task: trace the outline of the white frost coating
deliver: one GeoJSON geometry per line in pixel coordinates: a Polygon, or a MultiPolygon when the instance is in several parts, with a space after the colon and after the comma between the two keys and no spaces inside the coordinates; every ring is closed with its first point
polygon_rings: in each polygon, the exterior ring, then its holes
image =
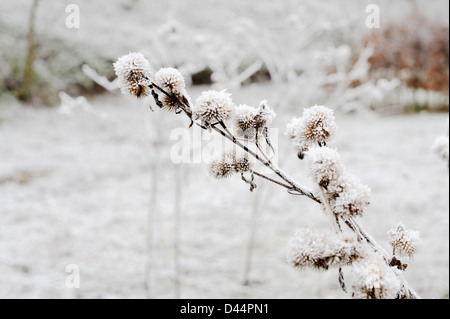
{"type": "Polygon", "coordinates": [[[274,110],[269,106],[267,100],[262,100],[259,105],[258,108],[258,113],[260,117],[259,121],[260,121],[259,127],[269,127],[272,123],[276,116],[276,114],[274,110]]]}
{"type": "Polygon", "coordinates": [[[218,121],[224,121],[230,119],[233,113],[234,105],[231,98],[231,94],[224,90],[220,91],[210,90],[202,93],[200,97],[196,101],[194,108],[194,113],[197,119],[201,120],[203,126],[209,127],[213,122],[218,121]]]}
{"type": "Polygon", "coordinates": [[[257,108],[247,105],[243,104],[236,107],[234,111],[234,127],[235,133],[237,137],[253,141],[257,138],[263,137],[263,129],[269,127],[276,116],[276,114],[272,108],[268,106],[267,100],[262,100],[257,108]]]}
{"type": "Polygon", "coordinates": [[[333,266],[341,266],[350,264],[360,256],[360,247],[354,236],[342,233],[336,234],[323,233],[307,228],[296,230],[295,236],[290,241],[290,250],[287,259],[289,263],[296,267],[301,268],[309,267],[319,269],[327,269],[333,266]]]}
{"type": "Polygon", "coordinates": [[[179,95],[184,93],[186,85],[184,77],[181,74],[177,69],[170,67],[168,68],[161,68],[155,75],[155,82],[162,88],[166,90],[171,93],[179,95]]]}
{"type": "Polygon", "coordinates": [[[318,184],[325,188],[333,181],[336,181],[342,174],[344,170],[344,166],[341,160],[340,155],[336,149],[325,147],[316,147],[316,146],[309,149],[307,153],[307,161],[310,172],[314,181],[318,184]]]}
{"type": "MultiPolygon", "coordinates": [[[[160,69],[155,75],[155,83],[168,93],[173,95],[181,101],[186,100],[190,106],[190,98],[186,90],[186,86],[185,79],[177,69],[169,67],[160,69]]],[[[179,107],[178,103],[174,101],[171,97],[164,94],[160,94],[159,98],[163,105],[163,108],[169,111],[176,111],[179,107]]]]}
{"type": "Polygon", "coordinates": [[[332,110],[323,106],[314,105],[316,106],[305,109],[301,118],[293,118],[287,126],[287,134],[296,148],[301,149],[305,147],[309,147],[315,145],[322,145],[334,138],[337,129],[334,115],[332,110]]]}
{"type": "Polygon", "coordinates": [[[354,263],[352,268],[354,276],[354,281],[352,285],[352,294],[353,298],[362,299],[391,299],[396,298],[398,293],[402,287],[401,281],[396,275],[383,261],[378,255],[369,254],[361,258],[358,262],[354,263]]]}
{"type": "Polygon", "coordinates": [[[151,66],[147,59],[140,53],[133,52],[121,57],[113,64],[115,72],[119,81],[119,86],[123,94],[129,94],[137,97],[144,96],[149,94],[149,90],[147,86],[150,78],[151,66]]]}
{"type": "Polygon", "coordinates": [[[258,110],[254,107],[243,104],[236,107],[234,114],[234,127],[235,133],[237,137],[246,139],[250,140],[254,140],[256,136],[256,118],[258,114],[258,110]]]}
{"type": "Polygon", "coordinates": [[[217,179],[226,178],[230,177],[235,171],[234,167],[236,160],[235,154],[232,152],[226,152],[218,156],[217,156],[210,162],[209,167],[209,171],[210,175],[217,179]]]}
{"type": "Polygon", "coordinates": [[[371,189],[366,185],[362,184],[358,177],[348,173],[346,173],[331,183],[330,191],[332,192],[332,200],[330,200],[330,205],[334,213],[339,215],[356,216],[362,215],[364,211],[370,203],[371,189]]]}
{"type": "Polygon", "coordinates": [[[394,254],[405,257],[412,258],[419,249],[422,242],[421,237],[419,232],[407,228],[400,222],[396,227],[388,231],[389,241],[390,245],[394,248],[394,254]]]}

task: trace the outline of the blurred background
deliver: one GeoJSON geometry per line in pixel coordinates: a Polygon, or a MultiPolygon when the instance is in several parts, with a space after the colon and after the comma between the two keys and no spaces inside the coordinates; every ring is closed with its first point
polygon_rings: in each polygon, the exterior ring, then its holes
{"type": "MultiPolygon", "coordinates": [[[[338,148],[349,170],[372,188],[372,203],[361,223],[387,249],[387,231],[400,222],[423,233],[423,248],[405,272],[411,287],[424,298],[449,298],[448,163],[432,150],[436,139],[448,135],[449,87],[449,2],[444,0],[362,1],[358,0],[206,1],[115,0],[104,2],[86,1],[17,0],[0,2],[0,298],[349,298],[338,286],[337,272],[295,271],[285,261],[289,241],[298,227],[310,226],[326,230],[329,225],[314,201],[286,194],[284,190],[260,181],[253,194],[238,177],[219,182],[209,177],[205,163],[174,163],[170,156],[175,143],[170,132],[189,124],[187,118],[148,108],[155,102],[129,100],[118,91],[112,64],[121,55],[136,51],[143,52],[156,72],[160,67],[177,67],[186,79],[192,100],[208,89],[228,89],[236,104],[256,105],[265,98],[278,114],[273,127],[279,131],[277,143],[279,165],[304,184],[310,184],[305,167],[283,134],[288,121],[311,105],[322,104],[335,110],[339,133],[332,146],[338,148]],[[375,27],[377,12],[367,8],[379,8],[379,28],[375,27]]],[[[194,151],[203,148],[194,135],[188,140],[194,151]]]]}

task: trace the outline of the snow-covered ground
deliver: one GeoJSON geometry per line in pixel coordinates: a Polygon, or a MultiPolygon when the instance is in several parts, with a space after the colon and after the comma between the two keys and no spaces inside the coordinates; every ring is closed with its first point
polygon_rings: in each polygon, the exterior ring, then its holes
{"type": "MultiPolygon", "coordinates": [[[[340,290],[335,269],[325,272],[293,270],[285,261],[289,241],[298,227],[309,226],[324,229],[330,226],[317,205],[306,198],[287,194],[283,189],[259,180],[257,189],[251,194],[237,175],[223,182],[209,177],[205,164],[173,164],[169,154],[176,141],[169,140],[172,129],[189,125],[187,119],[157,110],[150,112],[146,105],[131,105],[122,98],[108,94],[89,101],[91,108],[75,108],[69,116],[56,108],[34,108],[10,102],[0,108],[0,298],[146,298],[349,298],[340,290]],[[243,285],[253,209],[257,210],[255,243],[248,285],[243,285]],[[68,264],[79,268],[80,289],[66,287],[68,264]],[[176,246],[177,228],[180,240],[176,246]],[[176,203],[181,207],[177,216],[176,203]]],[[[435,138],[444,132],[448,114],[421,114],[381,117],[372,113],[337,114],[338,134],[332,146],[338,148],[349,170],[372,187],[372,203],[361,223],[387,250],[387,231],[401,221],[408,227],[420,231],[423,239],[422,249],[406,270],[406,279],[423,298],[449,298],[449,172],[446,164],[430,150],[435,138]]],[[[278,134],[279,165],[301,182],[309,184],[304,163],[298,160],[286,137],[278,134]]],[[[277,88],[269,86],[251,86],[231,92],[236,103],[256,103],[277,88]]],[[[278,114],[274,126],[282,132],[290,117],[302,114],[299,107],[279,110],[273,105],[278,114]]],[[[191,96],[196,97],[202,88],[195,88],[191,96]]]]}

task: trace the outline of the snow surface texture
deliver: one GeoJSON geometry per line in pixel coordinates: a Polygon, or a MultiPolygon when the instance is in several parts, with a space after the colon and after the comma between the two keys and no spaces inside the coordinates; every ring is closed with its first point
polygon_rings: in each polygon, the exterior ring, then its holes
{"type": "MultiPolygon", "coordinates": [[[[81,107],[74,108],[70,116],[55,109],[37,109],[16,105],[12,102],[0,109],[0,239],[0,298],[50,298],[175,298],[177,279],[180,298],[349,298],[340,289],[336,271],[319,272],[293,269],[286,260],[290,240],[298,228],[312,227],[322,231],[332,230],[317,204],[305,197],[288,195],[282,188],[257,179],[258,188],[252,193],[238,175],[225,180],[215,180],[209,176],[207,164],[173,164],[168,156],[175,141],[170,141],[171,128],[188,126],[189,121],[183,117],[159,110],[152,112],[144,105],[132,105],[122,98],[109,95],[90,101],[90,113],[81,107]],[[246,254],[255,199],[259,200],[255,243],[248,285],[243,285],[246,254]],[[73,264],[80,268],[80,289],[66,288],[66,267],[73,264]],[[175,246],[176,190],[181,183],[179,246],[175,246]],[[153,245],[149,245],[148,233],[152,230],[153,245]],[[152,188],[156,185],[156,197],[152,197],[152,188]],[[175,248],[180,253],[175,260],[175,248]]],[[[368,114],[347,115],[335,113],[339,131],[330,146],[338,149],[348,170],[372,188],[372,203],[362,220],[364,227],[389,251],[388,232],[400,222],[422,234],[423,246],[408,268],[405,276],[412,287],[424,298],[448,298],[449,286],[448,166],[431,151],[431,146],[447,121],[447,114],[425,114],[385,117],[368,114]]],[[[301,182],[311,185],[306,164],[299,160],[287,137],[280,133],[278,140],[280,166],[301,182]]],[[[258,86],[231,92],[236,103],[256,104],[271,88],[258,86]]],[[[303,111],[298,107],[279,114],[272,126],[283,132],[290,118],[303,111]]],[[[190,90],[192,96],[199,97],[200,89],[190,90]]]]}

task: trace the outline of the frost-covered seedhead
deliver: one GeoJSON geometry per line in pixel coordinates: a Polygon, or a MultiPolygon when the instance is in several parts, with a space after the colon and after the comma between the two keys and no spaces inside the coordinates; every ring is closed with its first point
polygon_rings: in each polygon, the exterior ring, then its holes
{"type": "Polygon", "coordinates": [[[290,264],[297,268],[310,268],[326,270],[330,267],[339,267],[351,264],[360,257],[359,249],[360,249],[355,237],[343,234],[324,234],[308,228],[298,229],[290,243],[290,251],[287,259],[290,264]]]}
{"type": "Polygon", "coordinates": [[[256,118],[258,114],[258,110],[254,107],[246,105],[240,105],[236,107],[234,114],[234,127],[237,137],[250,140],[254,140],[256,137],[256,118]]]}
{"type": "Polygon", "coordinates": [[[217,179],[221,179],[230,177],[235,171],[235,167],[236,157],[233,152],[225,152],[211,161],[209,165],[209,171],[210,175],[217,179]]]}
{"type": "Polygon", "coordinates": [[[276,116],[276,114],[274,110],[269,106],[267,100],[262,100],[259,105],[258,108],[258,115],[256,120],[256,124],[255,124],[257,129],[261,129],[267,127],[269,127],[272,123],[276,116]]]}
{"type": "Polygon", "coordinates": [[[269,107],[267,101],[263,99],[257,108],[251,106],[245,105],[240,105],[235,108],[234,117],[234,126],[236,135],[240,138],[249,140],[253,141],[263,136],[263,129],[268,128],[272,122],[276,115],[272,108],[269,107]]]}
{"type": "Polygon", "coordinates": [[[297,149],[301,149],[316,145],[324,145],[329,141],[334,138],[336,131],[336,127],[335,118],[332,110],[323,106],[314,105],[316,106],[305,109],[301,118],[293,118],[287,127],[287,134],[297,149]]]}
{"type": "Polygon", "coordinates": [[[229,120],[232,116],[234,108],[234,105],[231,98],[231,94],[226,92],[225,90],[220,91],[210,90],[202,93],[200,97],[198,98],[194,107],[194,112],[197,119],[201,120],[203,126],[208,127],[213,123],[217,121],[222,121],[229,120]]]}
{"type": "Polygon", "coordinates": [[[330,205],[333,212],[341,216],[361,216],[370,203],[371,190],[368,186],[363,184],[356,176],[348,173],[345,173],[330,184],[329,190],[330,200],[330,205]]]}
{"type": "Polygon", "coordinates": [[[138,98],[149,95],[151,91],[148,86],[150,83],[150,73],[151,69],[150,64],[146,58],[140,53],[134,53],[130,53],[121,57],[113,64],[115,72],[118,78],[120,88],[122,93],[131,95],[138,98]]]}
{"type": "Polygon", "coordinates": [[[170,93],[178,95],[184,93],[186,86],[184,77],[181,74],[177,69],[169,67],[170,68],[163,68],[158,71],[155,76],[155,82],[161,87],[170,93]]]}
{"type": "Polygon", "coordinates": [[[420,233],[416,231],[406,228],[403,224],[399,223],[396,227],[388,231],[389,241],[390,244],[393,248],[393,254],[405,257],[412,258],[418,250],[421,244],[421,240],[420,233]]]}
{"type": "MultiPolygon", "coordinates": [[[[187,93],[186,88],[185,79],[177,69],[168,67],[170,68],[161,68],[155,75],[155,81],[157,85],[158,85],[168,93],[171,94],[179,100],[181,101],[185,100],[189,101],[189,97],[187,93]]],[[[163,108],[169,111],[178,111],[179,105],[176,100],[169,96],[163,94],[160,98],[163,108]]]]}
{"type": "Polygon", "coordinates": [[[248,172],[252,170],[252,162],[245,156],[237,156],[234,151],[227,151],[212,160],[209,165],[209,171],[212,176],[218,179],[227,178],[236,173],[244,173],[248,172]]]}
{"type": "Polygon", "coordinates": [[[236,158],[235,165],[234,163],[234,168],[237,173],[244,173],[248,172],[252,170],[253,164],[248,158],[249,157],[242,156],[244,157],[240,157],[236,158]]]}
{"type": "Polygon", "coordinates": [[[291,141],[295,148],[300,151],[307,151],[308,149],[306,145],[304,145],[299,137],[300,133],[300,128],[302,124],[303,119],[295,117],[291,119],[291,120],[287,125],[286,129],[286,133],[285,133],[291,141]]]}
{"type": "Polygon", "coordinates": [[[343,174],[344,166],[341,160],[340,154],[334,149],[326,147],[321,147],[315,146],[311,148],[306,153],[309,170],[314,181],[321,187],[327,189],[329,185],[333,183],[343,174]]]}
{"type": "Polygon", "coordinates": [[[352,297],[358,299],[393,299],[397,297],[403,285],[395,274],[383,261],[376,257],[365,256],[355,263],[354,263],[352,268],[354,276],[354,281],[352,285],[352,297]]]}

